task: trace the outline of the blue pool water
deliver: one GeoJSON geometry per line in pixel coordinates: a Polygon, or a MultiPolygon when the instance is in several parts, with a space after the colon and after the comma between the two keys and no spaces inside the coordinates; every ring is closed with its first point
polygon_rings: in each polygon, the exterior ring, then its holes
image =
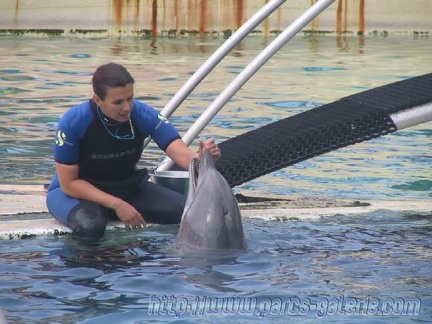
{"type": "MultiPolygon", "coordinates": [[[[427,214],[407,214],[384,210],[358,216],[335,215],[314,221],[292,221],[282,222],[254,219],[244,220],[248,251],[224,256],[201,255],[181,256],[174,247],[177,226],[157,226],[138,232],[120,231],[110,232],[101,244],[91,246],[79,244],[68,236],[44,236],[12,241],[0,241],[0,308],[10,322],[23,323],[41,322],[84,323],[205,322],[210,323],[259,321],[312,323],[318,319],[327,322],[403,323],[432,321],[431,248],[432,218],[427,214]]],[[[65,110],[91,96],[90,76],[96,67],[111,60],[125,64],[136,78],[136,97],[161,109],[199,66],[224,40],[213,38],[141,39],[35,39],[2,37],[0,45],[0,166],[1,184],[45,184],[53,174],[52,146],[56,123],[65,110]]],[[[367,89],[430,72],[431,39],[427,37],[369,37],[298,36],[269,61],[229,102],[202,133],[203,137],[214,136],[220,142],[243,132],[367,89]]],[[[432,123],[426,123],[380,138],[338,150],[256,179],[234,189],[243,193],[338,197],[356,200],[369,199],[430,200],[432,195],[431,147],[432,123]]],[[[238,46],[193,93],[170,119],[183,133],[224,88],[271,40],[253,36],[238,46]]],[[[141,164],[147,167],[156,166],[163,158],[162,153],[150,144],[141,164]]]]}
{"type": "Polygon", "coordinates": [[[228,321],[233,323],[255,321],[261,318],[279,323],[291,322],[310,323],[319,318],[325,322],[400,323],[430,322],[432,318],[432,294],[430,262],[432,256],[431,221],[430,215],[408,215],[385,211],[361,216],[334,216],[315,221],[295,221],[281,222],[252,219],[245,220],[245,230],[248,247],[246,252],[224,255],[181,255],[174,246],[177,230],[177,226],[158,226],[139,232],[124,231],[108,233],[106,239],[98,245],[81,245],[68,236],[35,238],[13,241],[0,241],[1,258],[0,263],[0,303],[11,322],[129,323],[162,322],[172,321],[180,323],[194,322],[223,323],[228,321]]]}

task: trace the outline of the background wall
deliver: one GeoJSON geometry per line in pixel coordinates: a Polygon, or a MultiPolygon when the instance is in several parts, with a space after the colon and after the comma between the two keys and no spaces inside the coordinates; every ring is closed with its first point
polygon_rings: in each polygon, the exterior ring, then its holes
{"type": "MultiPolygon", "coordinates": [[[[42,36],[93,37],[97,35],[104,37],[164,35],[173,36],[201,33],[229,34],[234,31],[260,8],[266,4],[269,0],[59,0],[0,0],[0,34],[21,34],[42,36]]],[[[386,33],[401,33],[427,35],[432,34],[432,0],[336,0],[329,8],[303,30],[309,32],[346,33],[361,34],[386,33]]],[[[317,0],[288,0],[256,29],[256,33],[268,35],[283,30],[317,0]]]]}

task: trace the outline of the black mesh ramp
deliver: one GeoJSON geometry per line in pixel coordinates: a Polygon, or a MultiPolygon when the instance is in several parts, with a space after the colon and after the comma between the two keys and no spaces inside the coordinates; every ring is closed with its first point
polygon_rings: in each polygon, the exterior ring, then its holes
{"type": "Polygon", "coordinates": [[[219,144],[222,154],[221,159],[217,161],[216,167],[232,187],[236,186],[266,174],[336,149],[358,143],[396,131],[397,129],[390,117],[391,114],[416,106],[432,102],[432,73],[412,78],[376,88],[346,97],[334,102],[272,123],[230,139],[219,144]]]}

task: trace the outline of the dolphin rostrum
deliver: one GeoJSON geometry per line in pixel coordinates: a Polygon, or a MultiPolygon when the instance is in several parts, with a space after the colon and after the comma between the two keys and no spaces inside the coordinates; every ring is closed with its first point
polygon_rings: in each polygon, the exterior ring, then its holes
{"type": "Polygon", "coordinates": [[[231,188],[226,180],[216,169],[211,153],[205,150],[200,159],[193,159],[190,164],[189,171],[190,175],[189,184],[189,190],[179,229],[177,240],[177,244],[181,247],[204,250],[245,250],[246,246],[241,217],[237,201],[231,188]]]}

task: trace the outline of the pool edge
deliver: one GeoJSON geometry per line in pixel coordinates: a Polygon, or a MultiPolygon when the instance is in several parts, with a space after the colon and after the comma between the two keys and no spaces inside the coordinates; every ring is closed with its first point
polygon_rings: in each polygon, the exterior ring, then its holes
{"type": "MultiPolygon", "coordinates": [[[[388,210],[405,213],[432,214],[432,201],[418,200],[396,200],[378,201],[370,200],[355,201],[344,199],[291,196],[284,198],[280,196],[270,196],[262,197],[253,195],[248,197],[254,202],[239,202],[242,218],[259,218],[278,221],[310,220],[328,216],[341,215],[357,215],[382,210],[388,210]]],[[[70,233],[69,229],[51,217],[45,205],[45,193],[43,185],[0,185],[0,240],[21,239],[41,235],[61,235],[70,233]]],[[[124,227],[121,222],[110,222],[107,230],[116,230],[124,227]]]]}

